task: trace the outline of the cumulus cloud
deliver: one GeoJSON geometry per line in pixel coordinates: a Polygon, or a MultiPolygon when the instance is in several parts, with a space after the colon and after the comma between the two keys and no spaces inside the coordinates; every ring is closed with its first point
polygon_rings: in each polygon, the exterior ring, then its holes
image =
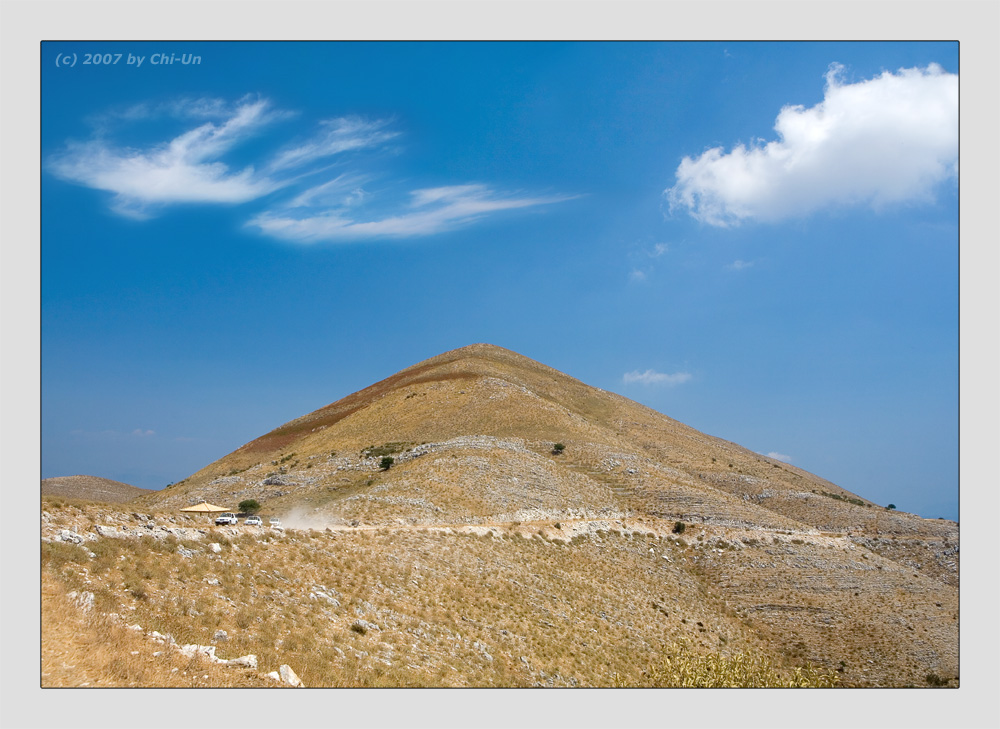
{"type": "Polygon", "coordinates": [[[775,452],[770,452],[765,454],[770,458],[783,462],[787,463],[791,463],[793,457],[775,452]]]}
{"type": "Polygon", "coordinates": [[[732,226],[747,220],[773,222],[837,206],[870,205],[876,208],[891,204],[930,200],[937,184],[957,175],[958,129],[958,77],[936,65],[885,72],[875,78],[851,84],[841,81],[843,66],[832,64],[827,74],[824,100],[810,109],[799,105],[782,107],[775,124],[778,140],[767,142],[759,139],[747,146],[738,143],[728,154],[720,147],[709,149],[697,158],[685,157],[676,170],[676,184],[664,192],[671,211],[682,209],[700,221],[717,226],[732,226]]]}
{"type": "Polygon", "coordinates": [[[750,261],[736,260],[726,266],[730,270],[742,270],[753,266],[754,262],[750,261]]]}
{"type": "Polygon", "coordinates": [[[204,123],[162,144],[145,149],[116,147],[101,139],[72,144],[49,160],[49,168],[57,177],[89,187],[115,193],[113,208],[123,214],[141,218],[148,217],[150,205],[189,202],[238,203],[257,198],[281,187],[279,183],[257,173],[251,165],[235,172],[217,158],[238,143],[250,137],[271,120],[268,101],[247,101],[240,104],[224,121],[204,123]]]}
{"type": "Polygon", "coordinates": [[[453,229],[477,220],[488,214],[500,211],[548,204],[570,199],[566,196],[532,197],[499,194],[485,185],[475,184],[421,189],[410,192],[410,200],[401,213],[372,220],[359,220],[345,208],[296,214],[294,210],[264,212],[251,220],[248,224],[267,234],[287,240],[306,243],[381,238],[403,238],[429,235],[453,229]]]}
{"type": "Polygon", "coordinates": [[[657,372],[651,369],[647,369],[644,373],[637,370],[627,373],[623,377],[623,381],[627,384],[637,383],[645,385],[657,385],[674,386],[685,383],[692,379],[691,373],[681,372],[670,374],[657,372]]]}

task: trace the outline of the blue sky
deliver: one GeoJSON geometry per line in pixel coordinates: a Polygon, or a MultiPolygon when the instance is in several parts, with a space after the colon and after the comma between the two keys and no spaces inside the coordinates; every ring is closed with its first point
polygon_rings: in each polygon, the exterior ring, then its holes
{"type": "Polygon", "coordinates": [[[868,498],[928,517],[958,518],[958,45],[950,43],[47,43],[42,50],[42,477],[88,473],[155,489],[176,481],[274,427],[435,354],[478,341],[507,347],[594,385],[632,398],[694,427],[800,466],[868,498]],[[83,66],[85,53],[122,53],[117,65],[83,66]],[[201,56],[200,64],[153,64],[156,54],[201,56]],[[57,56],[76,53],[81,66],[56,67],[57,56]]]}

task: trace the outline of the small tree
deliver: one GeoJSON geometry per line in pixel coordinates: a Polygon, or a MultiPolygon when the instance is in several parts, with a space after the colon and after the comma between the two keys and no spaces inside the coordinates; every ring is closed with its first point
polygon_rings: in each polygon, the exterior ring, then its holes
{"type": "Polygon", "coordinates": [[[380,461],[380,468],[383,472],[387,470],[393,465],[394,461],[393,457],[389,456],[383,456],[380,461]]]}
{"type": "Polygon", "coordinates": [[[261,508],[260,503],[254,499],[246,499],[248,500],[241,501],[238,506],[239,510],[243,513],[256,514],[261,508]]]}
{"type": "Polygon", "coordinates": [[[681,521],[676,521],[672,531],[676,534],[683,534],[686,528],[686,524],[681,521]]]}
{"type": "Polygon", "coordinates": [[[896,510],[897,506],[896,508],[895,504],[890,504],[886,507],[888,511],[889,510],[896,510]]]}
{"type": "Polygon", "coordinates": [[[552,450],[552,455],[558,455],[562,454],[565,449],[565,445],[561,443],[555,443],[552,450]]]}

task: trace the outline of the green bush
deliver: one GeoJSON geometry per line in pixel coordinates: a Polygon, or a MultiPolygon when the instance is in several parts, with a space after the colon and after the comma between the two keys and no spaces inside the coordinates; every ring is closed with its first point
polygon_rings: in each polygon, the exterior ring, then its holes
{"type": "Polygon", "coordinates": [[[383,456],[380,461],[380,468],[383,472],[387,470],[393,465],[394,461],[393,457],[389,456],[383,456]]]}
{"type": "Polygon", "coordinates": [[[369,446],[362,451],[362,455],[366,457],[379,457],[401,452],[408,449],[413,445],[408,442],[391,442],[378,446],[369,446]]]}
{"type": "Polygon", "coordinates": [[[565,449],[565,445],[561,443],[555,443],[552,449],[552,454],[557,455],[562,454],[565,449]]]}
{"type": "Polygon", "coordinates": [[[238,506],[240,512],[244,513],[255,514],[261,509],[261,504],[254,499],[248,499],[240,502],[238,506]]]}
{"type": "Polygon", "coordinates": [[[672,532],[676,534],[683,534],[686,528],[686,524],[681,521],[677,521],[673,527],[672,532]]]}

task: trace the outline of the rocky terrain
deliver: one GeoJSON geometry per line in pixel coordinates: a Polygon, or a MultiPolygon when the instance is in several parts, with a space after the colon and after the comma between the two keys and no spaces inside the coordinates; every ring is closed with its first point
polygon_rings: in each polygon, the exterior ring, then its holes
{"type": "Polygon", "coordinates": [[[136,487],[125,483],[104,478],[82,475],[48,478],[41,481],[41,495],[46,496],[55,496],[71,499],[77,499],[109,503],[127,503],[145,494],[151,494],[150,490],[136,487]]]}
{"type": "MultiPolygon", "coordinates": [[[[433,358],[267,433],[171,487],[118,507],[42,500],[43,575],[57,603],[125,627],[159,645],[158,655],[115,685],[179,685],[174,667],[211,685],[291,685],[290,675],[310,686],[583,686],[648,685],[671,650],[702,656],[758,656],[786,674],[804,666],[845,687],[958,685],[958,524],[888,510],[809,473],[700,432],[615,394],[596,389],[514,353],[487,345],[474,345],[433,358]],[[205,500],[231,508],[249,497],[261,502],[264,516],[281,517],[286,528],[214,527],[207,517],[182,516],[177,509],[205,500]],[[184,666],[159,666],[166,659],[188,661],[184,666]]],[[[79,685],[49,665],[50,680],[79,685]]],[[[43,613],[43,637],[57,629],[43,613]]],[[[91,668],[105,682],[107,668],[91,668]]]]}

